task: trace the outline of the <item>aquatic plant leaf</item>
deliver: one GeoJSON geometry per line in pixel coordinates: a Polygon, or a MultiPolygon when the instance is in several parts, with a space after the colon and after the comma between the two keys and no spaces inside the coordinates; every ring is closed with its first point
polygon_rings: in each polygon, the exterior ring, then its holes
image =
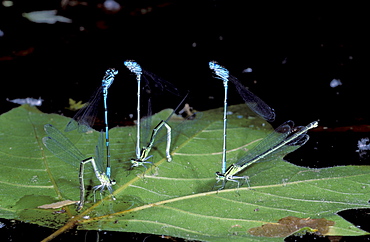
{"type": "MultiPolygon", "coordinates": [[[[0,189],[1,193],[0,218],[15,219],[58,229],[49,239],[76,225],[78,229],[91,230],[103,230],[159,234],[204,241],[222,241],[226,239],[235,241],[260,240],[260,237],[251,236],[248,230],[270,223],[275,223],[285,217],[292,216],[300,218],[321,219],[333,221],[334,225],[329,225],[324,235],[363,235],[368,234],[335,214],[341,210],[360,208],[369,208],[370,166],[346,166],[318,169],[313,169],[296,166],[279,158],[275,160],[252,165],[241,174],[249,177],[250,188],[246,184],[237,189],[232,182],[228,183],[226,189],[219,191],[212,190],[215,183],[215,172],[221,169],[222,127],[222,109],[216,109],[204,112],[201,119],[196,122],[188,120],[173,139],[172,150],[173,162],[167,162],[164,151],[165,141],[152,150],[153,157],[149,160],[155,165],[127,170],[130,165],[129,160],[135,156],[135,144],[132,139],[136,133],[134,127],[124,127],[112,128],[110,132],[112,175],[117,183],[114,187],[115,202],[107,191],[101,196],[97,193],[95,204],[91,188],[99,183],[91,171],[85,176],[89,191],[86,204],[82,212],[77,213],[75,204],[65,206],[62,210],[42,209],[36,207],[66,200],[78,200],[79,194],[78,169],[58,159],[43,146],[42,139],[46,135],[42,127],[49,122],[62,131],[70,119],[56,114],[44,114],[34,107],[24,105],[0,115],[0,189]]],[[[244,105],[230,106],[228,129],[228,165],[233,163],[272,130],[271,126],[259,118],[249,118],[244,105]]],[[[84,134],[69,131],[66,135],[86,157],[93,156],[99,133],[94,131],[84,134]]],[[[153,117],[153,123],[168,115],[160,114],[153,117]]],[[[176,127],[181,121],[173,120],[171,126],[176,127]]],[[[278,241],[277,238],[263,238],[270,241],[278,241]]]]}

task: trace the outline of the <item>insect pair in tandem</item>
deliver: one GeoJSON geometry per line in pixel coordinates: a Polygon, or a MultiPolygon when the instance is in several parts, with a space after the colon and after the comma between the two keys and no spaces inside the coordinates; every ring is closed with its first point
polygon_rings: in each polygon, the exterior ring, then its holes
{"type": "MultiPolygon", "coordinates": [[[[306,143],[310,137],[306,134],[308,130],[317,127],[318,123],[315,121],[305,126],[301,126],[295,127],[293,121],[288,121],[284,123],[277,128],[257,145],[243,156],[235,163],[227,167],[226,149],[227,127],[228,87],[228,82],[231,81],[241,97],[249,107],[253,111],[259,116],[267,121],[272,122],[275,118],[275,111],[258,97],[242,85],[234,76],[230,75],[228,70],[214,61],[210,61],[209,67],[213,72],[215,77],[223,81],[224,91],[223,134],[222,159],[221,172],[216,172],[216,180],[223,183],[219,189],[225,188],[226,182],[231,181],[237,183],[238,188],[240,185],[240,181],[247,181],[246,176],[236,176],[253,164],[258,162],[267,161],[279,156],[292,152],[306,143]]],[[[96,117],[96,105],[102,95],[104,99],[105,129],[106,169],[104,169],[103,160],[104,132],[101,132],[96,149],[96,157],[86,159],[61,132],[51,125],[46,125],[45,128],[48,136],[43,139],[45,146],[58,157],[67,162],[76,164],[80,163],[80,201],[78,209],[82,208],[84,203],[85,191],[83,178],[84,164],[91,163],[97,178],[101,184],[94,187],[94,195],[96,190],[100,189],[101,193],[106,187],[111,193],[113,192],[112,185],[116,183],[111,178],[110,156],[109,145],[109,131],[107,101],[108,89],[114,80],[114,76],[118,73],[115,69],[108,69],[103,80],[103,84],[85,107],[79,111],[67,125],[66,131],[70,131],[76,129],[82,132],[88,131],[92,126],[96,117]]],[[[165,120],[163,120],[153,129],[151,137],[146,145],[142,145],[141,139],[142,135],[141,120],[141,86],[142,77],[144,77],[144,88],[148,87],[148,78],[155,82],[155,85],[162,90],[166,90],[176,95],[180,93],[172,84],[157,77],[153,74],[142,69],[139,64],[133,61],[125,61],[124,64],[130,71],[136,75],[137,85],[137,112],[136,157],[131,160],[131,167],[145,166],[153,163],[148,161],[150,152],[153,147],[158,131],[164,127],[167,129],[166,144],[166,157],[169,162],[173,159],[170,154],[171,136],[171,128],[168,124],[168,121],[185,100],[187,95],[185,97],[171,115],[165,120]]]]}
{"type": "Polygon", "coordinates": [[[240,180],[243,182],[248,182],[248,177],[244,176],[236,176],[252,164],[264,161],[268,161],[279,156],[283,156],[297,149],[302,146],[308,141],[309,137],[306,133],[310,129],[317,127],[319,122],[315,121],[305,126],[294,127],[294,122],[290,120],[285,122],[277,128],[253,148],[240,158],[237,162],[232,164],[226,169],[227,165],[226,151],[227,125],[228,89],[228,82],[231,80],[240,96],[250,109],[260,117],[267,121],[271,122],[275,120],[275,111],[257,96],[240,83],[240,81],[235,77],[229,74],[229,70],[222,66],[215,61],[209,61],[209,67],[216,78],[223,81],[224,91],[223,133],[222,161],[221,172],[216,172],[216,179],[218,184],[221,180],[222,184],[219,190],[224,189],[227,181],[231,181],[237,183],[238,188],[240,185],[240,180]]]}
{"type": "MultiPolygon", "coordinates": [[[[76,210],[80,210],[84,207],[85,195],[84,170],[87,163],[91,164],[95,174],[96,178],[100,181],[100,185],[93,187],[94,194],[99,189],[101,194],[106,188],[111,194],[114,199],[112,186],[116,183],[111,177],[112,172],[110,158],[108,111],[107,99],[109,86],[111,86],[118,71],[112,68],[107,70],[101,85],[94,94],[88,103],[81,109],[77,113],[68,123],[65,129],[66,132],[77,130],[82,133],[90,131],[94,124],[97,114],[98,104],[103,96],[104,111],[105,131],[101,131],[98,140],[95,151],[95,157],[86,158],[72,143],[64,134],[55,127],[50,124],[46,124],[44,128],[48,136],[43,138],[44,145],[57,157],[66,162],[75,166],[80,166],[79,174],[80,188],[80,201],[76,210]]],[[[149,154],[155,144],[155,140],[158,133],[162,128],[166,128],[167,132],[166,137],[166,157],[169,162],[173,159],[170,154],[171,140],[171,128],[168,123],[171,118],[182,106],[188,95],[188,92],[180,103],[169,116],[167,119],[161,121],[153,130],[149,140],[142,140],[141,105],[141,89],[145,89],[148,93],[148,89],[151,86],[149,82],[154,82],[155,87],[161,91],[166,91],[179,96],[181,92],[172,84],[147,71],[143,70],[137,62],[133,61],[125,61],[124,64],[130,71],[136,75],[137,85],[137,128],[136,157],[131,159],[131,168],[142,166],[146,167],[146,164],[154,164],[148,160],[152,157],[149,154]],[[142,79],[144,83],[142,86],[142,79]]],[[[150,118],[146,117],[145,122],[151,123],[150,118]]],[[[148,102],[150,105],[150,98],[148,102]]]]}

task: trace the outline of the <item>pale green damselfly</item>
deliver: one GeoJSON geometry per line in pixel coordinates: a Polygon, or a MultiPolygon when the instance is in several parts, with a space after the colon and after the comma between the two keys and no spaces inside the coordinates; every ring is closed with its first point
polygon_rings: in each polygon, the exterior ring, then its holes
{"type": "Polygon", "coordinates": [[[100,132],[97,146],[95,147],[96,157],[92,157],[86,158],[69,139],[65,136],[56,128],[50,124],[46,124],[44,128],[48,136],[47,136],[42,139],[44,144],[46,148],[50,151],[57,157],[66,162],[75,166],[79,166],[80,199],[77,209],[78,211],[82,209],[84,205],[85,199],[84,169],[86,164],[90,162],[94,171],[96,177],[100,182],[101,184],[93,187],[94,197],[96,190],[100,190],[100,195],[104,190],[105,188],[108,189],[112,196],[113,200],[116,200],[112,194],[113,192],[112,185],[116,185],[115,181],[110,179],[105,172],[104,163],[104,157],[105,137],[104,132],[100,132]]]}
{"type": "Polygon", "coordinates": [[[294,127],[294,122],[289,120],[281,125],[254,147],[235,163],[231,165],[227,168],[225,173],[216,172],[216,178],[217,182],[222,181],[222,186],[219,190],[223,189],[227,181],[236,182],[240,187],[240,182],[237,180],[243,180],[247,181],[247,176],[235,176],[254,163],[270,160],[278,155],[285,155],[297,149],[303,145],[308,141],[309,137],[306,133],[308,130],[319,126],[317,121],[312,122],[306,126],[300,126],[294,127]]]}
{"type": "MultiPolygon", "coordinates": [[[[146,168],[146,164],[153,164],[152,162],[148,161],[147,160],[153,156],[149,156],[149,154],[155,143],[155,139],[159,131],[164,127],[167,129],[166,138],[166,151],[165,149],[167,161],[171,163],[172,159],[170,152],[171,144],[172,129],[170,125],[168,123],[169,121],[172,117],[180,108],[186,99],[189,94],[188,92],[179,104],[168,117],[167,119],[163,120],[161,120],[158,124],[153,130],[149,141],[146,146],[143,146],[138,154],[136,158],[131,159],[131,168],[140,166],[144,166],[146,168]]],[[[156,142],[161,142],[163,138],[161,138],[156,142]]]]}

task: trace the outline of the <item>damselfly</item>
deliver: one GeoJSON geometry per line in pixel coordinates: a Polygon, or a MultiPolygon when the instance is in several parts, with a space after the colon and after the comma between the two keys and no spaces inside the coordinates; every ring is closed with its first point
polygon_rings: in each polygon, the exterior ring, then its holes
{"type": "MultiPolygon", "coordinates": [[[[168,162],[172,162],[172,158],[170,153],[171,143],[171,132],[172,128],[171,127],[168,123],[169,121],[172,117],[180,108],[184,102],[187,97],[189,93],[188,93],[179,104],[168,117],[168,118],[159,122],[157,126],[153,129],[150,139],[146,146],[141,147],[140,154],[140,155],[133,159],[131,159],[131,168],[135,167],[142,166],[146,167],[145,164],[152,164],[152,162],[147,161],[148,159],[152,157],[153,156],[149,156],[149,154],[155,143],[155,139],[158,133],[163,127],[163,126],[167,129],[166,142],[167,142],[166,147],[166,157],[168,162]]],[[[159,139],[158,142],[162,141],[162,139],[159,139]]]]}
{"type": "Polygon", "coordinates": [[[93,95],[90,99],[88,103],[86,103],[84,107],[77,112],[74,117],[70,120],[65,129],[66,132],[71,131],[77,129],[78,131],[83,133],[91,130],[96,118],[98,110],[98,105],[101,98],[103,95],[104,111],[105,130],[106,140],[106,153],[107,151],[106,160],[107,165],[106,168],[106,174],[109,178],[111,174],[110,158],[109,139],[108,112],[107,104],[108,90],[113,82],[115,77],[119,71],[113,68],[109,68],[106,72],[102,80],[102,84],[93,95]]]}
{"type": "Polygon", "coordinates": [[[222,186],[219,190],[223,189],[227,181],[237,182],[239,188],[240,182],[237,180],[243,180],[247,181],[247,177],[243,176],[235,176],[239,173],[244,170],[251,165],[258,162],[267,161],[272,159],[279,155],[285,155],[292,152],[305,144],[309,140],[309,135],[305,133],[310,129],[314,128],[318,126],[318,122],[314,121],[306,126],[300,126],[294,127],[294,121],[287,121],[277,128],[270,134],[235,163],[229,166],[225,173],[216,172],[216,178],[217,182],[222,181],[222,186]]]}
{"type": "MultiPolygon", "coordinates": [[[[132,60],[128,60],[123,63],[130,71],[136,75],[137,85],[137,119],[136,126],[137,124],[136,143],[136,159],[131,159],[132,167],[136,167],[141,165],[145,167],[145,163],[152,163],[147,161],[151,156],[148,156],[151,149],[153,148],[154,140],[159,130],[164,126],[167,130],[167,137],[166,156],[168,161],[172,160],[170,153],[171,133],[171,128],[168,124],[167,121],[171,118],[174,113],[171,114],[166,120],[162,120],[153,130],[151,137],[149,141],[146,145],[142,145],[141,137],[142,132],[141,115],[141,91],[142,89],[146,91],[146,93],[151,93],[152,91],[151,85],[152,86],[160,91],[166,91],[171,93],[179,97],[179,92],[177,88],[172,84],[160,78],[152,73],[142,69],[140,65],[136,62],[132,60]],[[141,83],[142,79],[144,82],[142,87],[141,83]]],[[[149,97],[148,102],[148,112],[146,120],[145,118],[147,124],[150,124],[151,107],[151,100],[149,97]]],[[[186,97],[182,101],[178,107],[180,107],[186,97]]],[[[177,107],[174,112],[178,109],[177,107]]]]}
{"type": "Polygon", "coordinates": [[[215,61],[209,62],[209,67],[214,73],[216,78],[223,80],[224,90],[224,101],[223,124],[223,142],[222,155],[223,153],[222,162],[222,173],[225,173],[226,169],[226,149],[227,127],[227,112],[228,90],[228,81],[230,80],[235,86],[239,94],[245,102],[251,109],[253,111],[257,114],[263,118],[268,121],[274,121],[275,117],[274,109],[270,107],[258,97],[241,84],[236,77],[230,75],[228,70],[224,67],[220,65],[215,61]]]}
{"type": "MultiPolygon", "coordinates": [[[[95,186],[93,187],[94,193],[94,198],[96,190],[100,189],[100,195],[106,187],[111,194],[113,193],[112,185],[116,184],[114,180],[112,180],[108,177],[104,171],[104,164],[103,160],[104,154],[104,132],[100,132],[98,143],[95,150],[96,154],[96,158],[92,157],[86,158],[73,144],[73,143],[56,128],[50,124],[46,124],[44,128],[48,136],[47,136],[42,139],[44,144],[46,148],[50,151],[57,157],[71,165],[80,167],[79,171],[80,193],[80,200],[78,205],[77,210],[81,210],[83,208],[85,200],[85,194],[84,173],[85,165],[90,162],[94,171],[96,178],[100,181],[100,185],[95,186]]],[[[112,195],[113,199],[115,200],[114,196],[112,195]]]]}

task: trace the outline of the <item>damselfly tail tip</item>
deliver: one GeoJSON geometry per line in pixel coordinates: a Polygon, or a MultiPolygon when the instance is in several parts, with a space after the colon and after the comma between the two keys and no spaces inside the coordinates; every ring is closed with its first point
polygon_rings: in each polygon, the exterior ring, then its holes
{"type": "Polygon", "coordinates": [[[83,204],[79,201],[77,205],[76,211],[78,212],[81,211],[84,205],[85,204],[83,204]]]}
{"type": "Polygon", "coordinates": [[[307,126],[310,128],[314,128],[318,127],[318,121],[314,121],[307,126]]]}

